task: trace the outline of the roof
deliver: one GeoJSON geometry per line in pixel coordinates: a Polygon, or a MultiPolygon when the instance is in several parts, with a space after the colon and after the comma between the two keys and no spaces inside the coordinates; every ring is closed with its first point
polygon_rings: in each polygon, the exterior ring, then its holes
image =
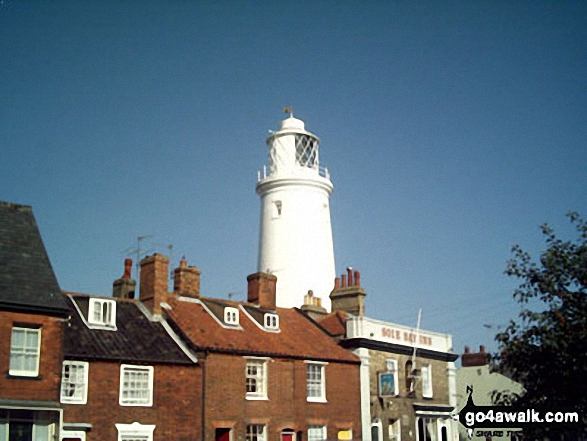
{"type": "Polygon", "coordinates": [[[97,360],[157,364],[193,364],[190,359],[164,327],[163,323],[151,319],[140,305],[138,300],[120,299],[101,297],[99,299],[116,301],[116,330],[98,329],[90,329],[87,325],[87,306],[89,299],[98,297],[79,294],[68,294],[66,298],[71,311],[70,325],[65,330],[64,353],[65,359],[86,360],[97,360]]]}
{"type": "Polygon", "coordinates": [[[318,318],[317,321],[323,328],[333,336],[338,337],[344,337],[346,332],[346,321],[349,315],[343,311],[337,310],[323,317],[318,318]]]}
{"type": "Polygon", "coordinates": [[[33,313],[42,313],[52,315],[66,315],[68,310],[46,251],[37,225],[31,207],[17,204],[0,201],[0,308],[5,309],[33,313]]]}
{"type": "Polygon", "coordinates": [[[360,363],[360,359],[350,352],[342,348],[299,309],[276,308],[275,310],[265,310],[253,304],[228,301],[213,300],[216,305],[222,304],[226,306],[239,308],[240,313],[239,329],[222,326],[208,311],[206,306],[210,299],[198,299],[178,298],[169,298],[167,302],[169,307],[164,309],[168,318],[191,342],[196,350],[244,355],[278,357],[322,361],[353,363],[360,363]],[[252,307],[279,315],[279,332],[268,332],[252,320],[249,311],[252,307]],[[244,313],[245,308],[249,315],[244,313]]]}

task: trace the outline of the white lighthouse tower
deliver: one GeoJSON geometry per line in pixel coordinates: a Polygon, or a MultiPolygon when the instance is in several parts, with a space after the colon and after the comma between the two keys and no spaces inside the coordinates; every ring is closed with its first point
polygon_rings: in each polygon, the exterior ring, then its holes
{"type": "Polygon", "coordinates": [[[261,213],[258,270],[277,275],[277,307],[302,307],[306,293],[311,289],[316,297],[321,298],[322,306],[330,310],[330,294],[335,276],[335,267],[329,201],[333,188],[328,171],[319,165],[319,138],[305,130],[304,121],[294,118],[290,111],[290,116],[282,121],[280,130],[267,137],[269,167],[265,166],[258,176],[256,190],[261,200],[261,213]]]}

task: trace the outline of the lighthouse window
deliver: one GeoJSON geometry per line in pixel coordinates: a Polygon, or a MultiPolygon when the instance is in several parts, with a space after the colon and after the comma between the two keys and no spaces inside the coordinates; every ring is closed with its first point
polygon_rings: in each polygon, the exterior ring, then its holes
{"type": "Polygon", "coordinates": [[[273,204],[273,218],[275,219],[281,217],[282,211],[282,202],[280,201],[274,201],[273,204]]]}
{"type": "Polygon", "coordinates": [[[316,138],[306,135],[301,135],[297,134],[296,137],[296,163],[303,167],[308,167],[313,168],[318,167],[318,141],[316,138]]]}

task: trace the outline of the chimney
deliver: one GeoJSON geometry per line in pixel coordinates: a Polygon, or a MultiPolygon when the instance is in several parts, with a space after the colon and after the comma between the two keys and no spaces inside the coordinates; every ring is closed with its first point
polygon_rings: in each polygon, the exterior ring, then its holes
{"type": "Polygon", "coordinates": [[[301,310],[305,312],[313,319],[315,320],[327,314],[326,309],[322,306],[320,297],[315,297],[313,291],[309,290],[304,299],[304,303],[301,307],[301,310]]]}
{"type": "Polygon", "coordinates": [[[134,299],[135,295],[136,281],[131,278],[132,259],[127,258],[124,262],[124,272],[122,277],[118,279],[113,282],[113,297],[118,298],[123,298],[134,299]]]}
{"type": "Polygon", "coordinates": [[[169,259],[165,256],[158,253],[143,258],[140,263],[141,267],[140,276],[140,287],[139,296],[141,301],[152,310],[154,314],[161,314],[161,303],[165,301],[168,294],[168,269],[169,259]]]}
{"type": "Polygon", "coordinates": [[[347,267],[347,274],[335,279],[334,290],[330,293],[330,297],[332,304],[332,311],[343,311],[356,316],[364,316],[364,302],[366,294],[365,290],[360,285],[360,275],[359,271],[353,271],[352,267],[347,267]]]}
{"type": "Polygon", "coordinates": [[[276,289],[277,277],[271,274],[260,272],[247,276],[248,288],[247,301],[251,303],[255,303],[264,308],[272,310],[275,310],[276,306],[276,289]]]}
{"type": "Polygon", "coordinates": [[[200,276],[201,272],[197,267],[191,266],[187,267],[187,262],[184,257],[183,257],[178,268],[174,269],[174,293],[181,296],[196,298],[200,298],[200,276]]]}
{"type": "Polygon", "coordinates": [[[475,367],[484,366],[489,364],[490,358],[489,354],[485,352],[485,347],[481,344],[479,353],[471,353],[469,347],[465,345],[465,350],[461,357],[461,361],[462,367],[475,367]]]}

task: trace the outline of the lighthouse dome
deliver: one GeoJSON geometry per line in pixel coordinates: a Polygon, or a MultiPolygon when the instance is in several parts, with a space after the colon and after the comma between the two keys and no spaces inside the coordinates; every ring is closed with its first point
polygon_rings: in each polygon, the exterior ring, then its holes
{"type": "Polygon", "coordinates": [[[292,116],[290,116],[281,122],[281,130],[289,129],[300,130],[305,130],[305,125],[303,121],[292,116]]]}

